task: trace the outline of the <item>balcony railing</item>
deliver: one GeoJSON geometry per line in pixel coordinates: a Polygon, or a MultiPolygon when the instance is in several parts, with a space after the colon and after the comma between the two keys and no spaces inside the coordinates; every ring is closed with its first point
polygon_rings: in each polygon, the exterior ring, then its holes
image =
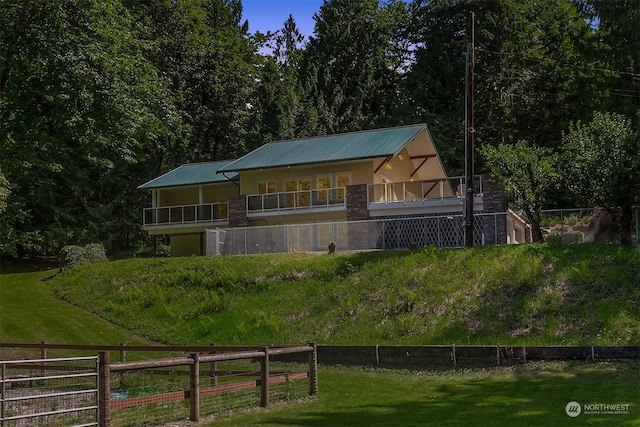
{"type": "MultiPolygon", "coordinates": [[[[433,180],[411,181],[397,182],[378,184],[370,184],[368,187],[368,203],[388,203],[418,201],[422,201],[432,199],[457,198],[463,198],[466,194],[465,177],[453,177],[453,178],[433,180]]],[[[474,178],[474,195],[482,195],[482,180],[480,175],[474,178]]]]}
{"type": "Polygon", "coordinates": [[[191,205],[173,206],[149,208],[144,208],[143,221],[144,228],[169,227],[180,227],[196,225],[210,225],[223,224],[228,222],[228,202],[221,202],[219,203],[214,203],[191,205]]]}
{"type": "Polygon", "coordinates": [[[346,205],[345,201],[346,193],[345,187],[337,188],[317,189],[275,193],[247,195],[247,214],[268,213],[291,213],[291,211],[323,211],[344,209],[346,205]]]}

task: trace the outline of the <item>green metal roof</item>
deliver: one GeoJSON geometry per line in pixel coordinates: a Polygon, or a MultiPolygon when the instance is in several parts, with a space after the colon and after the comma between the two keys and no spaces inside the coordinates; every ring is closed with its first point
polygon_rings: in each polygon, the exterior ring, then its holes
{"type": "Polygon", "coordinates": [[[213,183],[237,179],[237,173],[227,173],[227,177],[217,171],[234,161],[227,161],[223,161],[189,164],[185,164],[138,187],[140,189],[151,189],[171,187],[213,183]]]}
{"type": "Polygon", "coordinates": [[[392,156],[396,154],[422,130],[427,129],[425,124],[347,133],[273,142],[268,143],[251,152],[237,160],[219,169],[219,172],[239,171],[341,161],[392,156]]]}

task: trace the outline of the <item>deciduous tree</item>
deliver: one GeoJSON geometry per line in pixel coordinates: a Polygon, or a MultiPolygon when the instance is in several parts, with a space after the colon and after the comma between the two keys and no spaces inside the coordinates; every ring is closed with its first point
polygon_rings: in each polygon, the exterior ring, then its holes
{"type": "Polygon", "coordinates": [[[632,206],[640,201],[640,132],[632,127],[631,121],[621,114],[597,112],[590,123],[575,122],[563,138],[563,156],[564,166],[561,170],[566,187],[570,189],[577,201],[590,206],[604,208],[613,214],[614,222],[618,225],[622,244],[631,245],[632,206]]]}
{"type": "Polygon", "coordinates": [[[514,144],[500,144],[496,146],[486,145],[481,149],[481,153],[492,176],[502,189],[506,201],[511,208],[524,213],[532,227],[532,238],[535,243],[544,241],[541,229],[541,210],[545,208],[552,193],[557,189],[558,179],[553,152],[549,149],[536,146],[526,141],[522,140],[514,144]]]}

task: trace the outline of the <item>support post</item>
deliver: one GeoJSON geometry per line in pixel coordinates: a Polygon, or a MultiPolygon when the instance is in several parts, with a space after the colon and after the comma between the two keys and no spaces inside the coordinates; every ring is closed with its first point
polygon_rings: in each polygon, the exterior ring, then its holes
{"type": "Polygon", "coordinates": [[[452,347],[453,362],[454,368],[457,368],[457,360],[456,351],[456,347],[454,344],[452,347]]]}
{"type": "Polygon", "coordinates": [[[470,42],[467,47],[466,61],[467,65],[466,104],[466,130],[465,134],[466,168],[466,173],[465,184],[466,188],[465,203],[465,247],[473,247],[474,215],[474,184],[473,180],[474,176],[474,135],[475,131],[474,126],[474,59],[475,42],[474,37],[475,15],[472,11],[471,15],[470,38],[470,42]]]}
{"type": "Polygon", "coordinates": [[[267,407],[269,403],[269,347],[265,346],[263,349],[264,354],[263,358],[261,362],[261,407],[267,407]]]}
{"type": "Polygon", "coordinates": [[[110,367],[109,352],[100,352],[99,355],[98,390],[98,423],[99,427],[111,427],[111,419],[110,400],[111,396],[110,387],[110,367]]]}
{"type": "Polygon", "coordinates": [[[190,367],[190,391],[189,395],[190,405],[190,420],[198,423],[200,416],[200,392],[199,383],[199,353],[191,353],[190,358],[194,360],[190,367]]]}
{"type": "Polygon", "coordinates": [[[310,388],[309,395],[318,395],[318,380],[317,373],[318,369],[317,356],[317,343],[311,343],[313,350],[309,355],[309,370],[310,388]]]}
{"type": "MultiPolygon", "coordinates": [[[[218,383],[217,372],[217,361],[216,363],[215,361],[210,363],[210,385],[215,387],[218,383]]],[[[212,347],[216,346],[215,345],[214,343],[210,343],[211,348],[212,347]]],[[[215,350],[210,353],[215,354],[215,350]]]]}
{"type": "Polygon", "coordinates": [[[119,361],[122,362],[126,362],[126,344],[124,343],[120,343],[119,361]]]}
{"type": "MultiPolygon", "coordinates": [[[[42,360],[47,359],[47,349],[45,345],[45,341],[43,341],[42,340],[41,345],[40,357],[42,360]]],[[[41,364],[41,376],[45,377],[45,365],[43,361],[41,364]]]]}

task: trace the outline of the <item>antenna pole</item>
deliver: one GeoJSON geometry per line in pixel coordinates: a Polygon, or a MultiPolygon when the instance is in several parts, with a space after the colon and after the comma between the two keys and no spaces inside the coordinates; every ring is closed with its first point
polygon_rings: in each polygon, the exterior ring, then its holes
{"type": "Polygon", "coordinates": [[[465,114],[466,121],[465,140],[466,173],[465,186],[466,190],[465,201],[466,212],[465,219],[465,247],[473,247],[474,243],[473,235],[474,227],[474,137],[475,130],[474,127],[474,73],[475,57],[474,53],[475,49],[475,15],[472,11],[471,15],[470,38],[471,40],[467,47],[466,61],[467,65],[466,97],[465,114]]]}

